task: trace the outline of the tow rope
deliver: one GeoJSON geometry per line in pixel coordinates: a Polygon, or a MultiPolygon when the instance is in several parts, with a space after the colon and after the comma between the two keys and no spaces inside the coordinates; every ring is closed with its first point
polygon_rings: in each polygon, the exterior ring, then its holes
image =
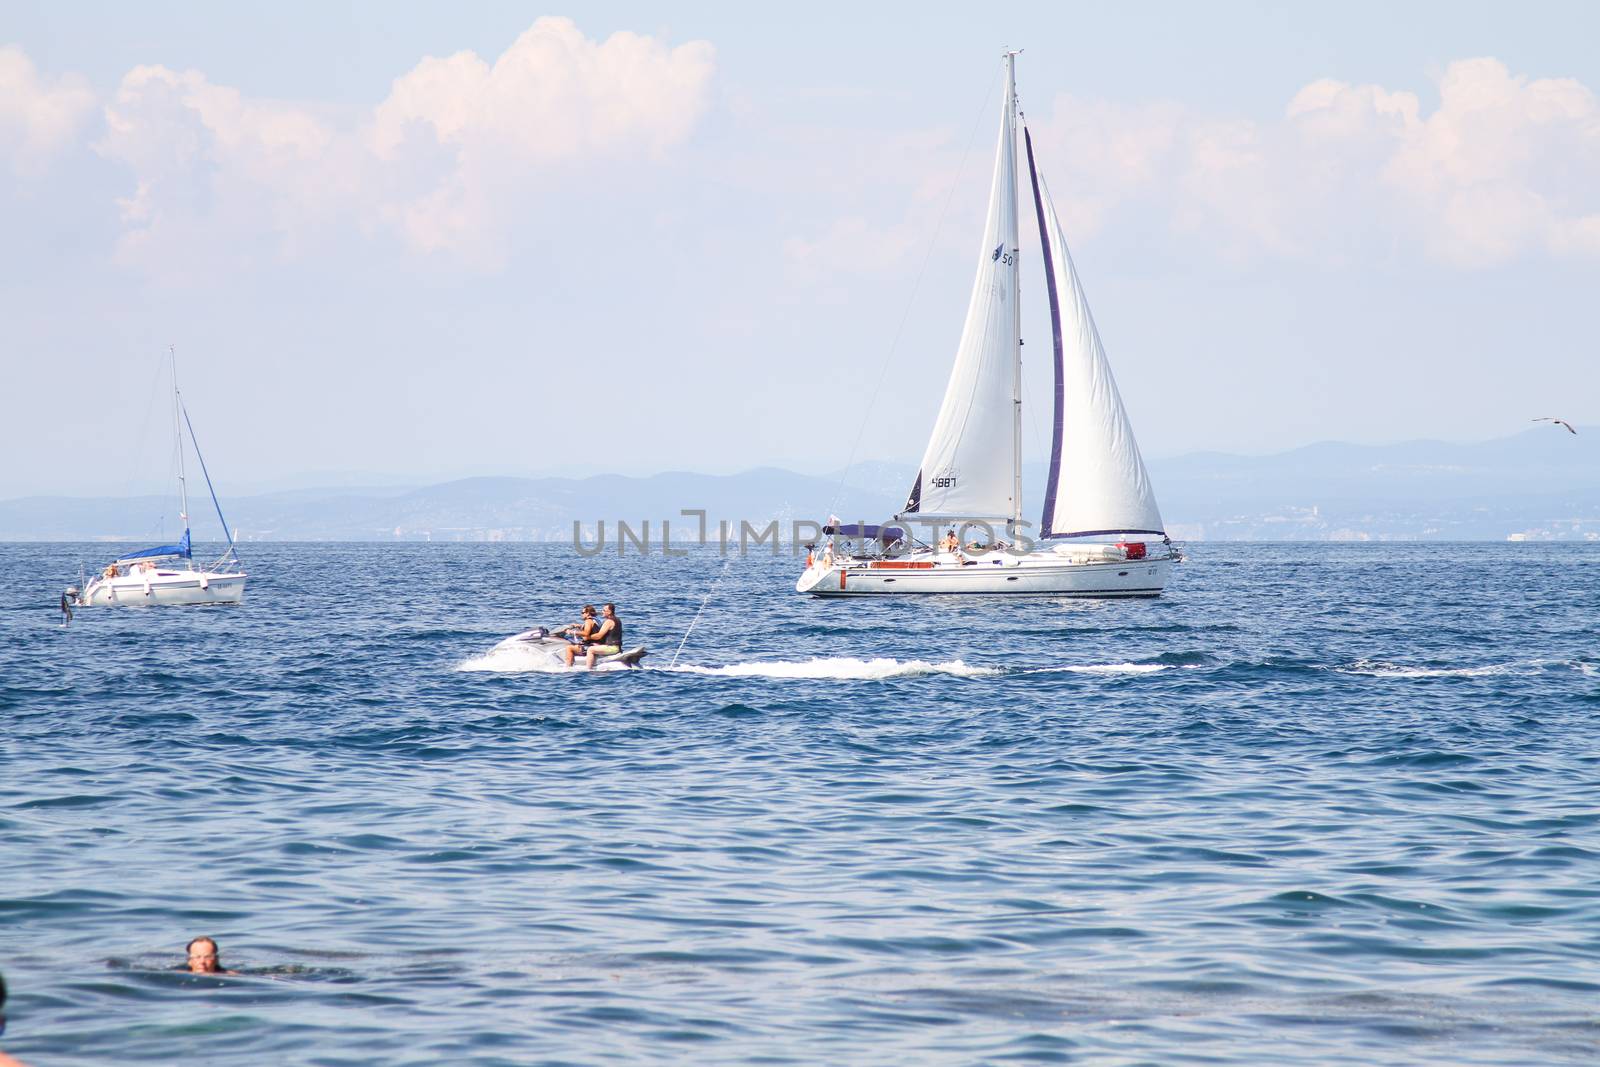
{"type": "Polygon", "coordinates": [[[713,582],[702,600],[669,665],[669,669],[675,666],[681,652],[711,597],[733,563],[734,557],[730,556],[725,562],[722,571],[713,582]]]}

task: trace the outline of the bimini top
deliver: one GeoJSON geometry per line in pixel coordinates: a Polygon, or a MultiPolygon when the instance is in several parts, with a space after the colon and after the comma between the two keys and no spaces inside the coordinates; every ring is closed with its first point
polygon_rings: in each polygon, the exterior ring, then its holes
{"type": "Polygon", "coordinates": [[[191,558],[191,532],[186,528],[178,544],[154,547],[137,551],[116,557],[115,562],[121,562],[174,557],[191,558]]]}
{"type": "Polygon", "coordinates": [[[823,526],[822,533],[852,538],[878,539],[886,545],[905,538],[905,530],[899,527],[856,524],[823,526]]]}

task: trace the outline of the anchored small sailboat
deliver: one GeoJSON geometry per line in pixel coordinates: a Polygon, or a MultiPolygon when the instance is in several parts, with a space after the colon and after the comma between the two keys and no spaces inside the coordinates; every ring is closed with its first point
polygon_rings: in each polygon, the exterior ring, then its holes
{"type": "Polygon", "coordinates": [[[795,589],[818,597],[908,593],[1041,593],[1082,596],[1156,596],[1182,555],[1167,537],[1152,486],[1017,104],[1014,71],[1016,51],[1005,55],[1005,97],[986,228],[966,321],[939,415],[906,503],[891,525],[827,525],[825,547],[812,553],[795,589]],[[1022,520],[1020,262],[1016,131],[1021,123],[1044,266],[1053,337],[1054,409],[1052,451],[1038,530],[1022,520]]]}
{"type": "Polygon", "coordinates": [[[225,521],[178,388],[175,351],[172,356],[173,406],[183,534],[175,544],[152,547],[118,556],[91,580],[67,590],[67,599],[86,606],[120,606],[233,604],[241,602],[247,575],[242,571],[232,532],[225,521]],[[188,509],[184,438],[186,428],[228,546],[214,562],[202,566],[194,563],[188,509]]]}

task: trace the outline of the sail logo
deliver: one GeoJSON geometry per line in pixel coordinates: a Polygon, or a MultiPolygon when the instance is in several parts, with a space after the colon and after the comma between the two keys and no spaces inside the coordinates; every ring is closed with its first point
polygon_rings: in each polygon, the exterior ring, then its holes
{"type": "Polygon", "coordinates": [[[992,262],[998,261],[1003,263],[1007,266],[1013,265],[1015,258],[1015,253],[1006,251],[1003,241],[996,248],[992,254],[991,259],[992,262]]]}

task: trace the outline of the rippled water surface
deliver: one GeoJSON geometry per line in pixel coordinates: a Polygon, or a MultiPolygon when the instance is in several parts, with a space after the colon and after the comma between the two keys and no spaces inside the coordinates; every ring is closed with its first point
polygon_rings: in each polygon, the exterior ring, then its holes
{"type": "Polygon", "coordinates": [[[3,1048],[38,1065],[85,1063],[603,1063],[1589,1063],[1600,1059],[1600,624],[1600,546],[1193,546],[1167,597],[1139,602],[964,598],[825,603],[793,595],[794,560],[758,557],[729,566],[673,671],[666,664],[722,562],[715,556],[583,560],[560,545],[249,545],[250,594],[239,609],[85,609],[63,630],[52,604],[94,546],[0,545],[0,967],[13,990],[3,1048]],[[650,669],[588,675],[535,673],[488,651],[506,634],[615,599],[650,669]],[[214,935],[235,977],[175,974],[188,937],[214,935]]]}

